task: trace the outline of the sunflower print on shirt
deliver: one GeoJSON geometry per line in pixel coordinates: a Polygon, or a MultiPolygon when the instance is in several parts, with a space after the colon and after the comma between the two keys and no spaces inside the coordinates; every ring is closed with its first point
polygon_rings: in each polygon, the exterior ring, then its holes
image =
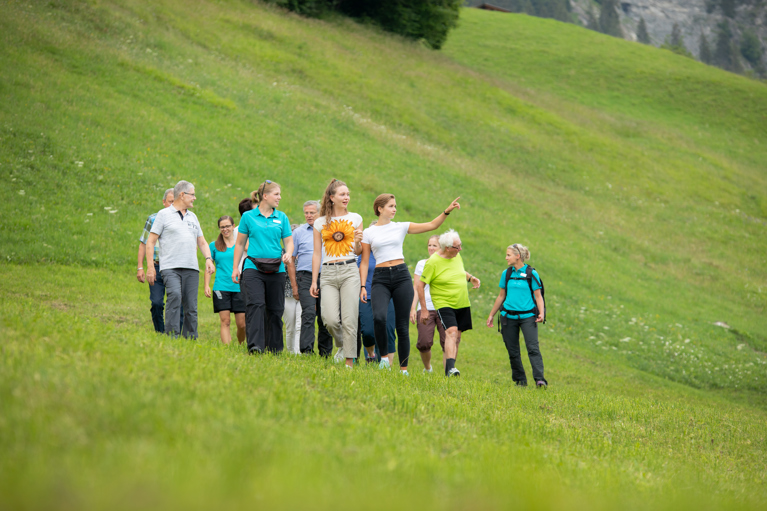
{"type": "Polygon", "coordinates": [[[352,222],[348,220],[334,220],[328,225],[324,226],[321,233],[327,255],[331,257],[340,257],[351,254],[354,239],[354,230],[352,222]]]}

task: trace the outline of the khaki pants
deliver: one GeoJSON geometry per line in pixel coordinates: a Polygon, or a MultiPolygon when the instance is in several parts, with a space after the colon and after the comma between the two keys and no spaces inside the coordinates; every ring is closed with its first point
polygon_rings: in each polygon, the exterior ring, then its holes
{"type": "Polygon", "coordinates": [[[321,313],[323,322],[335,340],[337,347],[343,347],[344,358],[356,358],[357,354],[356,347],[359,307],[360,281],[359,268],[353,263],[342,265],[323,265],[320,278],[321,298],[321,313]]]}

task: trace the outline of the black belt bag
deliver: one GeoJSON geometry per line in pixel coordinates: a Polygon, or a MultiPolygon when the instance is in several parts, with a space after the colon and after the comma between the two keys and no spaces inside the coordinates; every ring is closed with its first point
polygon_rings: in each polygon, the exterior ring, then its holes
{"type": "Polygon", "coordinates": [[[257,271],[264,273],[274,273],[280,271],[280,266],[282,261],[281,258],[256,258],[248,256],[247,258],[256,266],[257,271]]]}

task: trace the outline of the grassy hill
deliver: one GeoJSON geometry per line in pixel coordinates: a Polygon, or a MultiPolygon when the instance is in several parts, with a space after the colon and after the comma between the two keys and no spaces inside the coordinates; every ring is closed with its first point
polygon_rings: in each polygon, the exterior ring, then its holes
{"type": "MultiPolygon", "coordinates": [[[[4,3],[0,20],[0,247],[3,356],[0,368],[0,493],[12,507],[232,507],[254,503],[286,508],[310,501],[318,507],[507,507],[511,503],[529,508],[634,507],[760,508],[766,500],[767,328],[762,319],[765,307],[767,90],[764,85],[658,50],[548,20],[467,9],[441,53],[342,19],[307,20],[252,2],[123,1],[4,3]],[[246,358],[241,347],[220,347],[210,303],[200,297],[201,339],[196,343],[163,339],[152,333],[146,289],[133,279],[137,240],[147,214],[159,208],[162,191],[183,178],[195,183],[199,199],[194,208],[210,241],[219,215],[236,213],[236,203],[265,178],[282,183],[285,213],[298,222],[303,201],[319,196],[332,176],[346,180],[353,194],[351,209],[372,220],[372,198],[383,191],[397,194],[400,220],[429,220],[458,194],[464,207],[447,222],[462,234],[467,266],[484,284],[472,297],[475,329],[467,335],[458,360],[465,377],[456,383],[419,375],[416,349],[409,381],[362,367],[347,375],[322,359],[246,358]],[[511,389],[507,358],[498,334],[482,326],[494,296],[507,244],[526,243],[546,283],[550,322],[541,330],[550,388],[547,393],[511,389]]],[[[412,265],[425,254],[426,235],[408,239],[405,258],[412,265]]]]}

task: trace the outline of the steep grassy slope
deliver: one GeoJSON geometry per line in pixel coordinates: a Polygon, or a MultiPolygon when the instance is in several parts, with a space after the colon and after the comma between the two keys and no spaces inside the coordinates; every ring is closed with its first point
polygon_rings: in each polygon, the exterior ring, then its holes
{"type": "MultiPolygon", "coordinates": [[[[765,304],[767,90],[764,86],[663,52],[546,20],[466,10],[442,54],[343,20],[309,21],[250,2],[123,1],[3,3],[0,23],[0,252],[5,282],[1,292],[3,351],[0,385],[3,492],[13,503],[48,506],[58,500],[99,507],[124,492],[124,507],[180,500],[201,508],[218,499],[233,505],[258,499],[287,506],[309,491],[322,507],[338,499],[352,477],[351,506],[393,492],[411,505],[497,507],[516,497],[532,508],[589,505],[674,506],[696,493],[706,506],[757,506],[764,501],[767,374],[765,304]],[[467,378],[455,387],[417,377],[406,383],[365,369],[343,376],[320,360],[246,359],[239,348],[216,347],[215,319],[201,300],[201,343],[156,341],[150,330],[145,288],[132,281],[136,241],[148,213],[158,209],[162,191],[183,177],[196,183],[199,198],[195,209],[210,240],[219,215],[236,213],[236,203],[266,177],[283,184],[283,209],[298,222],[302,201],[318,197],[332,176],[350,183],[353,209],[372,220],[371,199],[384,190],[397,194],[401,220],[428,220],[460,193],[464,207],[447,222],[462,233],[467,264],[484,282],[473,298],[476,325],[460,355],[467,378]],[[546,282],[550,321],[542,330],[551,391],[545,395],[512,391],[498,335],[481,326],[495,293],[506,244],[527,243],[546,282]],[[523,458],[533,484],[517,473],[523,458]],[[711,325],[720,319],[736,327],[728,331],[711,325]]],[[[425,235],[407,240],[406,257],[411,265],[424,254],[425,235]]]]}

